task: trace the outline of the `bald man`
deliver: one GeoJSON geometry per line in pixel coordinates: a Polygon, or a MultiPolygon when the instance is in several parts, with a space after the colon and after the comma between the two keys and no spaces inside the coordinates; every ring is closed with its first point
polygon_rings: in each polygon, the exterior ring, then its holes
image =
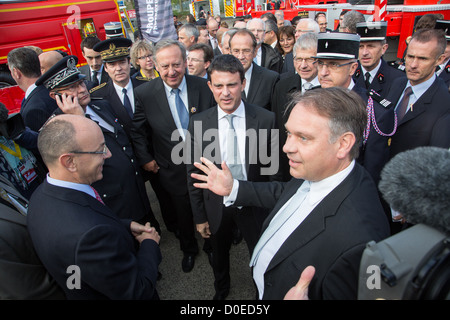
{"type": "Polygon", "coordinates": [[[30,201],[27,220],[30,234],[37,253],[46,268],[64,291],[68,299],[159,299],[155,288],[161,256],[159,245],[160,236],[150,224],[142,225],[130,220],[121,220],[103,202],[91,185],[103,177],[103,165],[106,159],[112,156],[107,146],[101,129],[95,122],[85,117],[76,115],[59,115],[50,120],[41,130],[38,140],[38,147],[43,159],[49,170],[47,178],[35,192],[30,201]],[[136,250],[136,240],[140,248],[136,250]]]}
{"type": "Polygon", "coordinates": [[[41,74],[43,74],[47,71],[54,65],[63,58],[63,55],[57,51],[48,51],[40,54],[39,57],[41,72],[41,74]]]}

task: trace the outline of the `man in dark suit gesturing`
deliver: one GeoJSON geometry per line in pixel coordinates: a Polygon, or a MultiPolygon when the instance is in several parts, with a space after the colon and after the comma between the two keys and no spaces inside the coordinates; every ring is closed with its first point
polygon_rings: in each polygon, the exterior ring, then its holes
{"type": "MultiPolygon", "coordinates": [[[[269,162],[262,158],[267,154],[266,150],[270,147],[272,129],[275,129],[275,117],[273,113],[260,107],[246,103],[241,100],[241,92],[245,84],[244,69],[240,61],[232,55],[221,55],[216,57],[208,70],[210,81],[208,82],[218,106],[192,116],[189,128],[193,157],[187,166],[188,172],[189,190],[197,231],[205,238],[211,238],[211,243],[213,250],[213,266],[216,292],[214,299],[225,299],[229,292],[230,286],[230,267],[229,252],[232,241],[232,229],[234,221],[242,232],[247,244],[250,254],[257,242],[263,221],[268,212],[264,209],[247,207],[240,208],[228,207],[223,206],[223,197],[218,196],[209,191],[203,191],[194,187],[190,173],[200,171],[192,165],[192,160],[196,162],[200,161],[200,157],[211,147],[211,143],[217,143],[214,152],[216,166],[225,161],[230,167],[236,168],[235,175],[241,175],[240,179],[251,181],[269,181],[272,176],[278,172],[278,159],[271,160],[274,170],[270,172],[269,162]],[[206,132],[213,132],[215,138],[214,142],[202,140],[206,132]],[[268,172],[264,172],[265,165],[268,172]]],[[[277,150],[271,152],[277,157],[277,150]]]]}
{"type": "Polygon", "coordinates": [[[30,234],[37,253],[46,268],[62,288],[69,299],[157,299],[158,295],[155,288],[161,255],[158,243],[160,238],[153,227],[142,225],[130,220],[121,220],[103,203],[91,184],[101,179],[104,161],[111,156],[100,127],[93,121],[82,116],[74,115],[59,115],[50,120],[40,133],[38,140],[38,148],[49,170],[47,178],[35,192],[30,201],[27,221],[30,234]],[[135,239],[140,243],[139,250],[136,249],[135,239]]]}
{"type": "Polygon", "coordinates": [[[155,46],[155,67],[161,76],[136,88],[135,93],[135,111],[131,133],[134,147],[140,165],[147,171],[159,173],[159,178],[163,188],[169,193],[176,210],[177,220],[181,249],[184,254],[182,265],[184,273],[192,270],[198,250],[192,213],[187,187],[186,164],[175,161],[171,151],[184,141],[190,115],[207,109],[214,105],[214,98],[207,84],[207,80],[195,76],[185,75],[186,67],[186,50],[180,42],[173,40],[162,40],[155,46]]]}
{"type": "Polygon", "coordinates": [[[288,155],[292,179],[288,182],[275,182],[257,183],[233,179],[230,170],[224,164],[221,171],[207,159],[202,159],[204,164],[195,163],[208,175],[193,175],[193,178],[201,180],[195,186],[208,189],[225,197],[225,203],[239,206],[252,205],[273,209],[265,221],[262,234],[254,250],[250,264],[253,268],[253,277],[258,288],[260,299],[282,299],[297,282],[302,271],[309,265],[314,266],[316,271],[309,287],[309,299],[357,299],[360,260],[367,242],[371,240],[378,241],[389,236],[389,227],[374,183],[367,171],[355,162],[366,123],[366,113],[364,103],[358,95],[345,89],[335,87],[326,89],[319,88],[294,96],[286,126],[288,137],[283,149],[288,155]]]}

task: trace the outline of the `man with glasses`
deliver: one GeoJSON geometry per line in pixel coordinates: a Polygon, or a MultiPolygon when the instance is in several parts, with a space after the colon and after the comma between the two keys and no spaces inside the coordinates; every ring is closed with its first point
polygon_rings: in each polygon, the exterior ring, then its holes
{"type": "MultiPolygon", "coordinates": [[[[50,92],[50,96],[56,100],[60,109],[57,113],[63,112],[88,117],[97,123],[103,133],[107,148],[113,156],[105,159],[103,165],[103,177],[92,182],[92,186],[98,191],[103,202],[120,218],[130,219],[144,224],[149,221],[159,232],[159,225],[151,209],[144,182],[130,142],[121,124],[113,113],[108,102],[104,100],[97,100],[92,104],[89,92],[84,81],[86,77],[80,73],[76,67],[78,60],[76,56],[67,56],[61,60],[37,80],[36,84],[45,86],[50,92]]],[[[104,146],[95,150],[89,150],[80,144],[79,148],[69,151],[95,151],[99,154],[89,154],[90,157],[101,159],[107,151],[104,146]]]]}
{"type": "MultiPolygon", "coordinates": [[[[299,91],[304,92],[320,85],[318,78],[317,60],[313,57],[317,55],[317,34],[309,32],[300,36],[296,42],[293,49],[294,57],[294,64],[296,73],[286,73],[284,78],[282,73],[280,81],[276,84],[272,101],[272,110],[276,115],[277,127],[280,129],[279,134],[279,145],[282,146],[285,142],[287,137],[284,128],[286,120],[284,116],[286,107],[290,101],[292,94],[299,91]]],[[[290,180],[288,159],[285,153],[279,147],[280,155],[280,170],[284,181],[290,180]]]]}
{"type": "MultiPolygon", "coordinates": [[[[316,21],[312,19],[308,18],[304,18],[299,21],[296,26],[295,33],[295,37],[296,41],[298,40],[300,36],[306,33],[314,33],[318,34],[320,31],[320,27],[316,21]]],[[[293,53],[294,51],[291,52],[287,54],[286,53],[285,59],[281,73],[291,72],[295,72],[295,67],[293,61],[293,53]]]]}
{"type": "Polygon", "coordinates": [[[279,73],[281,70],[283,64],[283,60],[281,54],[276,50],[269,45],[264,43],[265,37],[265,23],[262,19],[258,18],[253,19],[248,21],[246,28],[251,31],[254,35],[256,39],[257,43],[256,48],[256,54],[254,58],[254,62],[258,65],[279,73]]]}
{"type": "Polygon", "coordinates": [[[269,70],[258,65],[253,60],[256,55],[257,42],[256,38],[252,32],[246,29],[240,29],[232,34],[229,41],[231,54],[238,58],[244,67],[246,81],[244,90],[242,94],[243,100],[249,103],[271,110],[271,102],[274,88],[276,83],[279,79],[279,73],[269,70]]]}
{"type": "Polygon", "coordinates": [[[214,55],[212,48],[208,45],[203,43],[198,43],[191,46],[189,53],[187,57],[187,62],[188,74],[200,77],[207,79],[207,70],[213,59],[214,55]]]}
{"type": "Polygon", "coordinates": [[[38,148],[49,170],[46,180],[42,183],[30,201],[27,218],[27,224],[34,247],[43,264],[65,293],[68,299],[87,300],[112,299],[159,299],[155,284],[158,277],[158,266],[161,261],[161,253],[159,247],[160,236],[156,230],[148,224],[143,225],[127,219],[119,219],[111,209],[103,203],[94,184],[103,178],[103,171],[112,155],[107,146],[108,142],[100,127],[93,121],[79,115],[58,115],[45,124],[39,135],[38,148]]]}
{"type": "Polygon", "coordinates": [[[322,88],[339,87],[354,91],[360,96],[367,105],[368,117],[368,123],[364,135],[363,143],[360,147],[360,153],[357,161],[365,167],[371,175],[375,182],[378,183],[381,170],[389,158],[389,145],[390,137],[395,131],[395,126],[394,113],[389,101],[377,101],[378,97],[373,93],[369,96],[366,89],[355,85],[352,77],[358,66],[358,59],[360,43],[360,37],[358,34],[344,33],[320,33],[318,36],[317,62],[318,70],[318,78],[322,88]]]}

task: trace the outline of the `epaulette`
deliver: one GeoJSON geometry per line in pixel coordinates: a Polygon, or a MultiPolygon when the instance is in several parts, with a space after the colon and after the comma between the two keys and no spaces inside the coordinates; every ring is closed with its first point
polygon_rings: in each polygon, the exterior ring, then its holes
{"type": "Polygon", "coordinates": [[[376,101],[381,105],[386,108],[388,108],[391,104],[392,102],[381,97],[377,92],[372,89],[368,93],[368,95],[372,97],[372,99],[376,101]]]}
{"type": "Polygon", "coordinates": [[[89,93],[92,93],[105,86],[106,84],[107,86],[107,82],[105,82],[101,84],[95,87],[94,87],[89,90],[89,93]]]}
{"type": "Polygon", "coordinates": [[[395,62],[395,61],[393,62],[389,62],[388,65],[392,67],[401,71],[405,72],[405,65],[401,63],[395,62]]]}

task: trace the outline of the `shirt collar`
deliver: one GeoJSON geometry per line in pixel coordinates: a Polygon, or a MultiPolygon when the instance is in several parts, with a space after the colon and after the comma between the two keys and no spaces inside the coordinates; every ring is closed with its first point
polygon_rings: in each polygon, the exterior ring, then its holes
{"type": "Polygon", "coordinates": [[[90,185],[71,182],[52,178],[47,173],[47,181],[49,184],[57,186],[71,189],[87,193],[88,194],[95,198],[95,193],[90,185]]]}
{"type": "MultiPolygon", "coordinates": [[[[186,87],[186,82],[185,77],[184,75],[182,81],[178,87],[178,89],[181,91],[179,92],[183,92],[185,87],[186,87]]],[[[168,93],[170,95],[173,88],[168,85],[163,81],[163,83],[167,94],[168,93]]]]}
{"type": "Polygon", "coordinates": [[[370,80],[371,81],[375,78],[378,71],[381,66],[381,59],[380,59],[378,64],[373,70],[369,71],[368,71],[361,65],[362,74],[365,78],[365,73],[368,72],[369,72],[371,77],[370,80]]]}
{"type": "Polygon", "coordinates": [[[427,80],[419,84],[415,85],[416,86],[411,85],[410,81],[408,80],[406,87],[411,86],[413,93],[417,100],[418,99],[419,99],[424,92],[432,85],[436,78],[436,74],[434,72],[433,75],[427,80]]]}
{"type": "Polygon", "coordinates": [[[319,181],[311,182],[309,198],[309,203],[314,204],[320,201],[327,195],[343,181],[350,173],[353,169],[355,165],[355,160],[353,160],[346,168],[331,176],[326,178],[319,181]]]}
{"type": "MultiPolygon", "coordinates": [[[[241,118],[245,118],[245,107],[243,102],[242,99],[239,106],[232,114],[234,115],[241,118]]],[[[219,106],[217,106],[218,112],[218,118],[219,120],[223,118],[228,114],[223,111],[219,106]]]]}
{"type": "Polygon", "coordinates": [[[25,95],[25,99],[30,95],[33,90],[37,87],[35,83],[31,84],[27,89],[25,95]]]}

